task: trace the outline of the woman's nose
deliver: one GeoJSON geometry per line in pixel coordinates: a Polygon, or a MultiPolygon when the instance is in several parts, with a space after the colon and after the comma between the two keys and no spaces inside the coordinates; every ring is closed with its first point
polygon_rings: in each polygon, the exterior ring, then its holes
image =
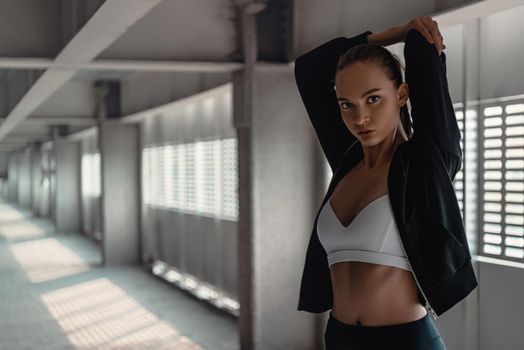
{"type": "Polygon", "coordinates": [[[354,120],[357,125],[362,125],[366,124],[369,118],[368,118],[367,114],[362,113],[362,114],[357,115],[354,120]]]}

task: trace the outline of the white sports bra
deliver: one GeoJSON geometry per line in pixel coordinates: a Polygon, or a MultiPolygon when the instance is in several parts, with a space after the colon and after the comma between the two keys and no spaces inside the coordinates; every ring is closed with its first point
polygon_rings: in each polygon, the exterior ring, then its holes
{"type": "Polygon", "coordinates": [[[317,221],[317,233],[320,241],[326,251],[329,265],[343,261],[359,261],[393,266],[412,271],[410,264],[406,257],[405,252],[400,241],[400,237],[396,228],[394,217],[388,202],[388,193],[370,203],[358,213],[349,226],[345,227],[335,214],[329,200],[324,204],[317,221]]]}

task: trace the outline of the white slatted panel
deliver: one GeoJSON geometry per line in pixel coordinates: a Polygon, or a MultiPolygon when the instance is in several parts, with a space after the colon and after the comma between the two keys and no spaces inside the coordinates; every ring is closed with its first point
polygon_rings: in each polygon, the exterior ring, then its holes
{"type": "Polygon", "coordinates": [[[189,143],[185,144],[184,161],[185,170],[184,175],[184,180],[185,184],[184,193],[185,194],[184,199],[184,209],[193,213],[196,209],[196,182],[195,159],[195,143],[189,143]]]}
{"type": "Polygon", "coordinates": [[[464,169],[465,157],[465,150],[464,146],[465,142],[464,121],[464,113],[462,108],[455,109],[455,114],[459,128],[461,136],[461,148],[463,156],[461,169],[457,173],[453,181],[453,184],[461,213],[462,218],[464,218],[464,200],[465,192],[464,175],[465,167],[464,169]]]}
{"type": "Polygon", "coordinates": [[[222,168],[221,166],[222,188],[222,214],[224,218],[228,218],[232,220],[238,220],[238,170],[237,139],[231,138],[222,140],[221,145],[221,160],[222,168]]]}
{"type": "Polygon", "coordinates": [[[161,207],[194,213],[198,215],[212,216],[234,221],[238,220],[238,183],[237,142],[235,138],[174,145],[152,146],[144,148],[142,155],[142,177],[143,199],[145,204],[150,206],[161,207]]]}
{"type": "Polygon", "coordinates": [[[482,107],[483,131],[483,137],[482,148],[484,157],[481,168],[483,184],[481,189],[482,211],[482,254],[512,260],[522,261],[524,257],[524,104],[512,102],[482,107]]]}
{"type": "Polygon", "coordinates": [[[81,181],[82,191],[82,195],[85,197],[99,197],[101,194],[101,184],[100,161],[100,156],[99,152],[94,154],[83,154],[81,162],[81,171],[82,177],[81,181]]]}

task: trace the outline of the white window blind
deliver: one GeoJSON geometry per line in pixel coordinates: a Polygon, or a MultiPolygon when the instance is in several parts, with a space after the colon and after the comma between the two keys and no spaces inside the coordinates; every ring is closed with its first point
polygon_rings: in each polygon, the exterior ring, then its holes
{"type": "Polygon", "coordinates": [[[238,185],[238,175],[237,168],[238,170],[237,155],[237,141],[234,137],[229,139],[222,140],[221,147],[221,165],[222,191],[222,215],[233,220],[238,220],[238,193],[237,189],[238,185]]]}
{"type": "Polygon", "coordinates": [[[220,177],[219,166],[219,161],[217,149],[220,146],[218,141],[213,140],[199,143],[201,146],[200,152],[202,153],[199,162],[196,163],[199,164],[199,188],[201,188],[199,202],[199,212],[206,213],[212,215],[215,213],[219,212],[220,208],[216,207],[215,198],[219,195],[216,181],[216,177],[220,177]]]}
{"type": "Polygon", "coordinates": [[[509,102],[483,106],[482,111],[482,141],[480,145],[483,156],[481,164],[481,179],[480,214],[482,225],[481,255],[494,256],[505,259],[520,261],[524,260],[524,103],[509,102]]]}
{"type": "Polygon", "coordinates": [[[195,185],[196,181],[195,176],[196,173],[195,168],[195,143],[190,143],[185,145],[185,155],[184,164],[185,168],[184,179],[185,185],[184,192],[185,196],[184,209],[191,212],[194,212],[196,208],[196,190],[195,185]]]}
{"type": "Polygon", "coordinates": [[[165,181],[164,165],[163,146],[152,148],[150,155],[151,176],[150,179],[152,187],[151,192],[155,202],[157,206],[164,207],[165,205],[164,191],[165,181]]]}
{"type": "Polygon", "coordinates": [[[81,178],[82,192],[83,196],[95,197],[99,197],[101,193],[100,154],[98,152],[93,154],[82,154],[81,167],[82,180],[81,178]]]}
{"type": "Polygon", "coordinates": [[[151,186],[150,180],[151,178],[151,169],[150,158],[151,148],[147,147],[142,150],[142,167],[141,171],[142,183],[142,199],[145,205],[152,205],[151,186]]]}
{"type": "Polygon", "coordinates": [[[200,141],[193,143],[161,145],[152,145],[145,148],[142,153],[142,169],[143,199],[145,204],[150,206],[161,207],[232,220],[238,220],[238,199],[237,142],[235,138],[218,140],[200,141]]]}
{"type": "Polygon", "coordinates": [[[464,113],[462,108],[456,108],[455,113],[461,136],[461,148],[463,157],[462,162],[461,169],[457,173],[453,181],[453,187],[454,187],[462,218],[464,219],[464,208],[465,186],[464,182],[465,160],[465,149],[464,122],[464,113]]]}

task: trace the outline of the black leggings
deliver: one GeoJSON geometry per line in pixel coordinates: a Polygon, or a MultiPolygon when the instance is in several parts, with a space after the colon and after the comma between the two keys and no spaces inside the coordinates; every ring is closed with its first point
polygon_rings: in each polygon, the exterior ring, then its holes
{"type": "Polygon", "coordinates": [[[329,317],[324,335],[326,350],[366,350],[381,349],[424,350],[446,350],[446,347],[436,327],[428,314],[418,320],[405,323],[392,325],[372,326],[353,325],[344,323],[334,318],[331,311],[329,317]]]}

